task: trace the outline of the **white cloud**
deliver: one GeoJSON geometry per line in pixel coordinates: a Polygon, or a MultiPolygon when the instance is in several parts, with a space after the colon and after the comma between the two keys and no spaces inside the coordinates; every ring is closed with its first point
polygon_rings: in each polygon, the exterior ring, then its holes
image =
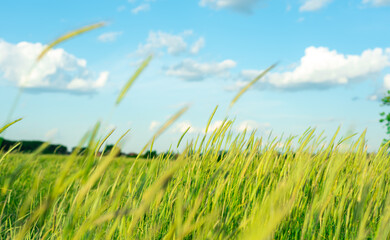
{"type": "Polygon", "coordinates": [[[380,100],[384,97],[387,96],[387,92],[390,91],[390,74],[386,74],[383,80],[383,84],[380,89],[379,87],[376,91],[376,93],[368,97],[368,100],[375,101],[380,100]]]}
{"type": "MultiPolygon", "coordinates": [[[[213,122],[209,125],[208,132],[209,133],[210,133],[221,127],[223,123],[223,121],[219,120],[213,122]]],[[[205,131],[204,129],[203,133],[205,131]]]]}
{"type": "MultiPolygon", "coordinates": [[[[252,80],[264,71],[259,70],[247,69],[243,70],[242,70],[240,74],[243,79],[248,80],[246,81],[252,80]]],[[[241,87],[242,86],[244,86],[248,83],[246,82],[240,82],[241,87]]]]}
{"type": "Polygon", "coordinates": [[[211,77],[225,77],[229,76],[229,70],[236,66],[236,62],[232,60],[228,59],[221,62],[200,63],[195,61],[191,59],[185,59],[180,63],[176,65],[169,68],[165,73],[169,76],[174,76],[180,78],[184,80],[193,81],[199,81],[211,77]]]}
{"type": "Polygon", "coordinates": [[[246,131],[250,132],[254,130],[265,131],[269,131],[269,130],[271,126],[269,123],[259,123],[255,121],[251,120],[247,120],[242,122],[237,126],[237,131],[240,132],[246,131]]]}
{"type": "Polygon", "coordinates": [[[152,54],[157,55],[163,55],[165,52],[171,55],[175,56],[186,53],[196,54],[199,53],[200,49],[204,47],[205,43],[205,38],[201,37],[190,46],[189,48],[186,39],[193,35],[193,30],[186,30],[181,33],[177,34],[172,34],[161,31],[150,31],[145,43],[139,44],[137,49],[134,55],[143,56],[152,54]]]}
{"type": "Polygon", "coordinates": [[[367,97],[368,100],[372,101],[376,101],[380,100],[384,97],[387,96],[388,91],[390,91],[390,74],[388,74],[384,76],[383,83],[381,86],[382,87],[377,88],[374,94],[367,97]]]}
{"type": "Polygon", "coordinates": [[[178,123],[173,127],[172,132],[184,133],[188,128],[189,127],[191,128],[188,131],[188,133],[192,133],[199,132],[198,128],[194,127],[191,123],[192,122],[187,121],[183,121],[178,123]]]}
{"type": "Polygon", "coordinates": [[[324,7],[331,2],[333,1],[331,0],[305,0],[303,4],[299,9],[301,11],[315,11],[320,9],[324,7]]]}
{"type": "Polygon", "coordinates": [[[108,33],[104,33],[98,36],[98,40],[102,42],[112,42],[116,40],[120,35],[122,35],[123,32],[106,32],[108,33]]]}
{"type": "Polygon", "coordinates": [[[220,9],[227,8],[240,12],[249,13],[253,12],[254,9],[260,1],[261,0],[201,0],[199,3],[200,6],[213,8],[214,9],[220,9]]]}
{"type": "Polygon", "coordinates": [[[363,0],[363,3],[366,4],[370,4],[374,6],[380,7],[381,6],[390,6],[390,0],[363,0]]]}
{"type": "Polygon", "coordinates": [[[140,44],[136,52],[139,55],[149,55],[162,48],[166,48],[166,49],[169,54],[176,55],[185,52],[187,48],[187,45],[182,36],[178,35],[174,35],[167,33],[159,31],[158,32],[150,31],[149,35],[145,44],[140,44]]]}
{"type": "MultiPolygon", "coordinates": [[[[238,80],[232,84],[224,87],[224,90],[229,91],[236,91],[243,88],[244,87],[249,83],[248,81],[238,80]]],[[[242,72],[240,78],[246,78],[244,79],[249,80],[249,77],[244,77],[243,73],[242,72]]]]}
{"type": "MultiPolygon", "coordinates": [[[[285,89],[318,88],[330,87],[340,85],[344,85],[361,80],[363,80],[373,74],[381,72],[385,68],[390,66],[390,49],[385,50],[378,48],[365,50],[359,55],[347,55],[341,54],[334,50],[330,50],[324,47],[309,47],[305,50],[305,54],[301,59],[297,67],[291,71],[276,73],[270,73],[259,81],[263,88],[267,86],[276,88],[285,89]]],[[[250,81],[262,71],[250,70],[245,70],[241,72],[241,83],[243,80],[250,81]]]]}
{"type": "Polygon", "coordinates": [[[205,39],[202,37],[200,37],[192,46],[190,52],[194,54],[197,54],[200,50],[202,48],[205,46],[205,39]]]}
{"type": "MultiPolygon", "coordinates": [[[[181,121],[183,122],[179,122],[172,128],[171,132],[176,133],[184,133],[187,129],[189,127],[188,133],[205,133],[205,127],[199,127],[195,126],[189,121],[181,121]]],[[[217,120],[210,123],[207,133],[209,134],[220,128],[224,122],[225,121],[219,120],[217,120]]]]}
{"type": "Polygon", "coordinates": [[[185,37],[190,36],[194,34],[193,30],[189,29],[188,29],[184,31],[180,34],[185,37]]]}
{"type": "Polygon", "coordinates": [[[46,140],[50,141],[54,139],[53,138],[57,136],[58,132],[58,128],[53,128],[46,132],[45,136],[46,140]]]}
{"type": "Polygon", "coordinates": [[[373,101],[379,100],[378,99],[378,95],[375,94],[370,96],[369,95],[368,100],[373,101]]]}
{"type": "Polygon", "coordinates": [[[131,12],[134,14],[138,14],[140,12],[146,11],[150,10],[150,4],[142,4],[132,9],[131,12]]]}
{"type": "Polygon", "coordinates": [[[118,127],[117,126],[113,124],[108,124],[105,128],[105,130],[103,131],[108,132],[114,130],[118,127]]]}
{"type": "Polygon", "coordinates": [[[152,131],[153,131],[161,125],[162,124],[158,121],[152,121],[149,126],[149,130],[152,131]]]}
{"type": "Polygon", "coordinates": [[[387,74],[386,76],[385,74],[383,86],[385,90],[386,91],[390,90],[390,74],[387,74]]]}
{"type": "Polygon", "coordinates": [[[43,91],[63,91],[85,93],[94,91],[100,88],[104,87],[109,75],[109,72],[101,72],[96,80],[93,75],[87,68],[87,64],[86,60],[78,58],[68,53],[63,49],[52,49],[46,55],[38,64],[34,65],[36,59],[45,46],[40,43],[21,42],[17,44],[12,44],[0,39],[0,76],[16,84],[21,87],[43,91]]]}
{"type": "Polygon", "coordinates": [[[91,81],[93,82],[80,78],[74,78],[67,86],[68,89],[73,90],[77,90],[88,91],[90,87],[91,88],[96,89],[104,87],[108,78],[109,74],[110,73],[106,71],[100,73],[98,79],[95,81],[91,81]]]}

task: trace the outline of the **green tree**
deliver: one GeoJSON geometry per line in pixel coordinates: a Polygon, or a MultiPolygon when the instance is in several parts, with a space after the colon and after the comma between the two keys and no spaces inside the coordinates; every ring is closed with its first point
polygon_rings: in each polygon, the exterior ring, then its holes
{"type": "MultiPolygon", "coordinates": [[[[380,123],[384,123],[387,130],[386,134],[390,137],[390,113],[387,113],[387,114],[384,112],[380,113],[381,118],[380,121],[379,119],[380,123]]],[[[382,106],[390,106],[390,89],[387,93],[387,96],[386,96],[381,99],[382,103],[382,106]]],[[[384,142],[385,143],[389,141],[390,141],[390,138],[383,140],[384,142]]]]}
{"type": "Polygon", "coordinates": [[[143,156],[143,158],[148,159],[152,159],[157,157],[158,155],[156,151],[150,151],[148,150],[143,156]]]}
{"type": "MultiPolygon", "coordinates": [[[[105,149],[105,153],[106,155],[110,154],[113,149],[114,149],[114,145],[107,145],[105,149]]],[[[121,149],[119,149],[119,151],[117,155],[118,156],[122,155],[121,149]]]]}

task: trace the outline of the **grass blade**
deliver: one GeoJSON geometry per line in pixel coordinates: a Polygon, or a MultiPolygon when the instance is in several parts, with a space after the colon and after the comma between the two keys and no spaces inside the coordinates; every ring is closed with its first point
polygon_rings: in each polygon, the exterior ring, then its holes
{"type": "Polygon", "coordinates": [[[70,39],[74,37],[82,34],[89,31],[102,27],[106,25],[107,24],[103,22],[99,22],[101,23],[98,23],[86,26],[83,27],[68,33],[58,38],[52,42],[42,51],[38,57],[37,56],[36,62],[39,62],[52,48],[60,43],[70,39]]]}
{"type": "MultiPolygon", "coordinates": [[[[19,142],[18,143],[11,147],[0,159],[0,165],[1,163],[4,159],[5,159],[8,154],[9,154],[15,149],[22,144],[19,142]]],[[[1,141],[0,143],[1,145],[1,141]]]]}
{"type": "Polygon", "coordinates": [[[263,77],[271,70],[272,70],[275,66],[276,68],[277,62],[269,67],[255,78],[243,88],[240,91],[234,98],[231,102],[229,107],[230,109],[241,96],[243,94],[252,86],[259,80],[263,77]]]}
{"type": "Polygon", "coordinates": [[[99,151],[102,146],[106,141],[112,134],[115,130],[115,128],[111,130],[102,141],[101,141],[96,149],[95,153],[95,157],[96,157],[99,151]]]}
{"type": "Polygon", "coordinates": [[[16,123],[22,120],[22,118],[20,118],[12,122],[7,124],[0,129],[0,134],[6,130],[7,128],[16,123]]]}
{"type": "Polygon", "coordinates": [[[116,101],[116,105],[118,105],[122,100],[134,82],[142,72],[148,65],[152,58],[152,55],[151,55],[143,61],[141,65],[136,71],[133,75],[128,81],[122,89],[116,101]]]}
{"type": "Polygon", "coordinates": [[[207,134],[208,130],[208,129],[213,118],[218,108],[218,105],[217,105],[211,115],[209,119],[205,130],[205,134],[207,134]]]}
{"type": "Polygon", "coordinates": [[[186,134],[190,129],[192,127],[189,126],[184,132],[180,138],[178,142],[177,147],[178,148],[182,140],[186,134]]]}
{"type": "Polygon", "coordinates": [[[146,189],[144,194],[143,194],[140,206],[134,211],[132,220],[130,225],[128,229],[128,234],[130,234],[133,230],[138,222],[146,213],[150,206],[152,202],[160,192],[164,193],[166,189],[168,184],[171,180],[179,168],[183,166],[186,161],[182,159],[178,161],[170,168],[155,182],[147,189],[146,189]]]}
{"type": "Polygon", "coordinates": [[[137,157],[138,158],[140,157],[148,146],[168,128],[182,115],[189,109],[189,106],[187,105],[182,108],[174,115],[163,124],[153,136],[152,138],[144,147],[139,153],[137,157]]]}

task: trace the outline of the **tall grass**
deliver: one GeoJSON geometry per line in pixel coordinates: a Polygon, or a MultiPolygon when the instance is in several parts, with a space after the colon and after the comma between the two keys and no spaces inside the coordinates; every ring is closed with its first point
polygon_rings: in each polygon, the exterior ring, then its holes
{"type": "Polygon", "coordinates": [[[0,239],[53,239],[118,238],[122,239],[143,238],[189,238],[306,239],[310,238],[341,239],[364,239],[368,238],[387,239],[390,231],[390,205],[389,190],[390,164],[385,145],[375,154],[368,154],[365,149],[364,133],[347,151],[339,152],[340,144],[332,140],[326,148],[319,149],[312,129],[299,140],[300,145],[297,151],[290,151],[292,141],[286,141],[283,154],[277,151],[278,141],[265,145],[253,135],[246,139],[243,133],[228,139],[233,134],[229,127],[222,126],[206,138],[207,144],[202,147],[190,143],[176,161],[161,156],[151,160],[139,159],[115,158],[116,151],[105,157],[97,157],[94,153],[100,142],[90,139],[89,146],[93,147],[82,155],[60,156],[41,155],[37,152],[29,155],[2,153],[0,184],[1,188],[0,203],[0,239]],[[222,143],[226,144],[228,151],[225,155],[221,155],[222,143]]]}
{"type": "MultiPolygon", "coordinates": [[[[377,153],[367,153],[364,132],[356,141],[351,143],[348,151],[340,151],[348,137],[336,142],[337,132],[327,145],[323,145],[322,134],[316,137],[313,129],[309,129],[298,139],[266,141],[252,132],[235,133],[232,129],[233,122],[227,118],[220,127],[208,134],[208,128],[216,111],[217,106],[208,121],[205,133],[194,141],[190,141],[176,160],[161,155],[153,159],[130,159],[117,156],[122,139],[127,132],[119,139],[110,153],[106,156],[97,154],[111,134],[100,137],[98,123],[80,142],[80,146],[87,145],[87,151],[80,153],[78,148],[69,156],[42,155],[45,145],[30,155],[12,153],[13,149],[0,155],[0,239],[228,239],[232,238],[247,239],[388,239],[390,230],[390,163],[386,145],[382,146],[377,153]]],[[[166,122],[147,144],[144,150],[156,140],[187,108],[186,106],[166,122]]],[[[118,98],[119,103],[134,81],[150,61],[149,57],[125,86],[118,98]]],[[[256,81],[274,66],[272,66],[239,93],[232,104],[256,81]]],[[[0,132],[9,127],[18,127],[11,124],[2,127],[0,132]]],[[[186,133],[178,141],[178,146],[186,133]]]]}

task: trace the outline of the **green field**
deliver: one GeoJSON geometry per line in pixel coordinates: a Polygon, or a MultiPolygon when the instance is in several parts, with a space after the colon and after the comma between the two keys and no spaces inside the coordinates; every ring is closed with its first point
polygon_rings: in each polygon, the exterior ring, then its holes
{"type": "MultiPolygon", "coordinates": [[[[254,239],[390,239],[390,178],[389,143],[383,146],[375,153],[367,153],[365,132],[358,137],[339,138],[336,133],[332,139],[325,139],[310,128],[299,137],[267,139],[258,138],[255,131],[237,134],[232,129],[233,121],[226,119],[221,126],[210,133],[208,129],[217,107],[208,121],[204,135],[200,135],[195,139],[189,139],[185,131],[178,142],[185,149],[177,156],[161,155],[153,159],[116,157],[122,144],[121,137],[108,154],[100,154],[111,132],[104,136],[99,129],[99,124],[81,140],[79,147],[86,147],[87,151],[80,152],[76,149],[71,155],[46,155],[42,154],[49,144],[45,144],[30,155],[17,153],[18,144],[4,152],[0,152],[0,239],[254,239]]],[[[164,124],[144,147],[139,156],[148,149],[153,150],[154,141],[189,108],[184,106],[164,124]]],[[[37,63],[54,45],[82,33],[102,26],[95,24],[67,34],[52,43],[38,56],[37,63]]],[[[150,61],[150,56],[141,65],[120,92],[115,105],[119,104],[133,83],[150,61]]],[[[246,91],[276,65],[272,65],[237,93],[230,106],[246,91]]],[[[19,127],[16,121],[0,128],[1,135],[7,127],[19,127]]]]}
{"type": "Polygon", "coordinates": [[[144,159],[116,158],[114,150],[109,156],[99,157],[94,153],[102,141],[89,141],[89,150],[81,155],[75,152],[70,156],[42,155],[38,152],[31,154],[0,154],[0,239],[205,239],[364,239],[368,238],[388,239],[390,230],[390,162],[384,146],[377,154],[369,154],[365,151],[364,134],[354,142],[349,142],[350,149],[346,152],[339,149],[344,143],[336,137],[327,144],[323,144],[322,137],[314,137],[314,130],[308,130],[301,137],[285,141],[283,147],[277,139],[266,144],[251,133],[235,135],[229,130],[231,121],[227,121],[219,129],[187,145],[186,149],[176,160],[160,157],[148,160],[144,159]],[[220,154],[220,149],[230,149],[226,154],[220,154]],[[293,141],[299,146],[293,150],[293,141]]]}

